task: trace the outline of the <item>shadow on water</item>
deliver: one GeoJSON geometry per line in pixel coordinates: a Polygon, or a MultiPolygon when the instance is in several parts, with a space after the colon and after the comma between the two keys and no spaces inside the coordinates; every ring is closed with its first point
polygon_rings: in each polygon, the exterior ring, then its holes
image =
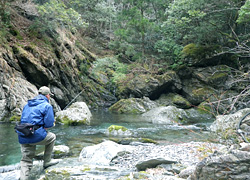
{"type": "MultiPolygon", "coordinates": [[[[58,125],[49,130],[53,132],[57,135],[56,145],[65,145],[69,146],[73,156],[78,156],[82,148],[91,145],[99,143],[106,139],[115,138],[107,134],[107,128],[111,125],[118,125],[123,126],[133,132],[131,137],[136,138],[149,138],[159,142],[160,143],[168,144],[181,143],[193,141],[205,141],[209,137],[207,131],[204,131],[205,127],[209,125],[209,123],[203,123],[194,125],[190,125],[180,126],[178,124],[168,125],[159,125],[153,124],[149,122],[145,122],[140,115],[128,115],[114,114],[104,110],[100,111],[96,111],[92,112],[93,116],[91,126],[70,126],[58,125]]],[[[0,166],[8,165],[18,163],[21,157],[20,147],[16,133],[14,131],[14,124],[1,123],[0,126],[0,166]]],[[[39,146],[37,148],[37,153],[41,152],[44,148],[39,146]]]]}

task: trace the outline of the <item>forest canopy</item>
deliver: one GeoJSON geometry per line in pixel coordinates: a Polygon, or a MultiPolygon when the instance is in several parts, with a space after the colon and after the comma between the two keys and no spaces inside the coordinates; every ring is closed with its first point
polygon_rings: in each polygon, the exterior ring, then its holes
{"type": "Polygon", "coordinates": [[[151,64],[160,64],[169,67],[175,67],[183,64],[192,65],[199,61],[216,57],[218,62],[223,61],[236,66],[245,60],[249,55],[249,34],[248,30],[250,27],[250,1],[238,0],[165,0],[62,0],[33,0],[24,1],[0,0],[0,12],[1,20],[0,24],[1,28],[6,28],[10,23],[10,12],[9,8],[12,3],[31,3],[36,4],[38,15],[34,20],[33,28],[42,33],[49,33],[53,36],[56,36],[55,29],[59,27],[69,29],[74,33],[78,31],[86,35],[101,39],[106,41],[109,48],[125,62],[135,62],[151,64]]]}

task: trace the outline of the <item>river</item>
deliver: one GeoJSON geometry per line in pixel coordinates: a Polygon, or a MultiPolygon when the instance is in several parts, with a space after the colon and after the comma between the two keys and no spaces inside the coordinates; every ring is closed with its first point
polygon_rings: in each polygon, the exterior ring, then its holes
{"type": "MultiPolygon", "coordinates": [[[[140,115],[127,115],[110,113],[105,110],[101,110],[97,111],[93,111],[92,114],[93,114],[92,123],[90,126],[71,126],[57,125],[49,130],[57,135],[56,145],[65,145],[69,146],[73,156],[78,156],[82,148],[91,145],[99,143],[106,139],[115,138],[106,134],[107,128],[111,125],[119,125],[123,126],[127,128],[133,132],[133,137],[138,138],[149,138],[154,140],[160,143],[167,144],[175,144],[194,141],[205,141],[209,139],[208,132],[204,129],[211,124],[209,123],[202,123],[189,125],[185,125],[181,126],[176,124],[172,125],[158,125],[142,121],[140,115]]],[[[0,166],[15,164],[19,162],[21,158],[20,146],[18,142],[17,135],[14,130],[14,124],[6,123],[0,123],[0,166]]],[[[43,146],[37,146],[37,153],[42,151],[43,146]]]]}

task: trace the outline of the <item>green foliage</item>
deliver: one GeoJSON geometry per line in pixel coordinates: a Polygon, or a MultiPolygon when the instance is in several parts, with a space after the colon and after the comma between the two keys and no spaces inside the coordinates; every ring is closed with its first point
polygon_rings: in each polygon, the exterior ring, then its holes
{"type": "Polygon", "coordinates": [[[181,57],[182,46],[176,43],[173,39],[169,38],[168,39],[162,40],[157,41],[155,44],[155,49],[159,54],[161,57],[162,58],[171,60],[178,61],[181,57]]]}
{"type": "Polygon", "coordinates": [[[157,50],[155,50],[155,43],[160,39],[160,34],[158,20],[163,17],[158,15],[163,15],[164,9],[169,1],[165,0],[158,1],[148,0],[138,0],[136,1],[132,0],[128,0],[122,1],[116,0],[115,2],[123,7],[117,11],[117,23],[115,27],[115,34],[114,43],[111,42],[111,47],[123,58],[134,61],[140,62],[146,58],[144,57],[153,52],[157,53],[157,50]],[[157,6],[157,10],[153,8],[157,6]]]}
{"type": "MultiPolygon", "coordinates": [[[[129,43],[124,40],[117,40],[110,42],[109,47],[117,53],[118,57],[122,58],[126,58],[130,60],[131,61],[137,61],[135,60],[139,59],[140,53],[137,52],[134,46],[134,45],[129,43]]],[[[119,32],[124,31],[120,29],[119,30],[115,32],[115,34],[119,35],[119,32]]]]}
{"type": "Polygon", "coordinates": [[[116,58],[112,58],[106,57],[108,58],[98,59],[98,60],[94,62],[92,72],[93,76],[94,75],[98,72],[102,72],[106,74],[111,80],[111,83],[114,84],[115,84],[122,79],[123,79],[126,77],[127,71],[127,65],[119,62],[116,58]]]}
{"type": "Polygon", "coordinates": [[[6,26],[10,25],[10,14],[9,7],[9,3],[13,1],[11,0],[0,0],[0,27],[2,26],[6,26]]]}
{"type": "Polygon", "coordinates": [[[19,40],[23,40],[23,37],[21,35],[19,31],[12,26],[9,27],[9,32],[19,40]]]}
{"type": "Polygon", "coordinates": [[[250,22],[250,1],[248,0],[247,0],[244,5],[243,5],[239,11],[239,15],[237,21],[237,23],[245,23],[250,22]]]}
{"type": "Polygon", "coordinates": [[[46,25],[48,29],[52,32],[57,28],[55,27],[64,27],[71,30],[73,32],[75,32],[77,28],[82,27],[86,27],[87,24],[83,21],[80,14],[73,9],[72,8],[68,8],[62,1],[55,0],[51,0],[39,6],[38,7],[39,14],[41,15],[40,17],[43,21],[44,25],[46,25]]]}
{"type": "MultiPolygon", "coordinates": [[[[179,44],[183,44],[186,45],[191,43],[205,45],[210,45],[219,44],[228,46],[228,41],[233,38],[231,34],[232,34],[232,28],[228,28],[228,26],[235,27],[235,17],[237,17],[237,10],[239,7],[239,3],[233,0],[227,1],[219,1],[213,0],[209,1],[203,0],[180,0],[176,1],[173,1],[169,7],[166,11],[168,18],[164,23],[164,25],[167,29],[166,34],[174,34],[175,42],[179,44]]],[[[239,29],[233,29],[235,31],[239,29]]]]}
{"type": "Polygon", "coordinates": [[[99,36],[101,35],[105,37],[105,39],[107,35],[110,39],[111,31],[114,21],[116,18],[116,8],[113,1],[97,0],[70,0],[68,4],[79,13],[80,13],[82,17],[85,21],[89,23],[89,25],[86,31],[86,33],[90,34],[94,36],[99,36]]]}

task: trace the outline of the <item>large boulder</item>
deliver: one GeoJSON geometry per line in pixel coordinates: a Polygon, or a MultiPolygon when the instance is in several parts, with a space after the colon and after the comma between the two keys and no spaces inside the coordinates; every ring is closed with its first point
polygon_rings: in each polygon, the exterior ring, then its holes
{"type": "Polygon", "coordinates": [[[223,88],[227,89],[229,87],[228,80],[230,74],[231,76],[231,68],[225,65],[220,65],[216,66],[212,66],[204,68],[198,68],[194,71],[193,72],[193,76],[202,82],[211,86],[215,88],[223,88]]]}
{"type": "Polygon", "coordinates": [[[83,148],[80,154],[79,159],[80,161],[87,162],[97,165],[109,165],[112,159],[118,155],[119,154],[124,153],[128,153],[132,151],[134,149],[130,146],[124,145],[120,145],[112,141],[106,141],[99,144],[92,146],[90,146],[83,148]]]}
{"type": "Polygon", "coordinates": [[[186,116],[184,120],[184,122],[189,123],[193,123],[208,122],[212,122],[215,118],[213,114],[212,114],[208,111],[201,111],[200,109],[196,108],[190,108],[192,109],[187,109],[185,110],[186,114],[186,116]]]}
{"type": "Polygon", "coordinates": [[[151,122],[155,124],[173,124],[184,120],[185,119],[187,114],[186,114],[185,110],[181,109],[176,108],[178,107],[172,106],[168,106],[166,107],[159,107],[152,109],[149,111],[143,114],[142,115],[142,119],[144,119],[146,121],[151,122]]]}
{"type": "Polygon", "coordinates": [[[140,74],[121,86],[119,86],[119,90],[118,88],[120,98],[123,99],[130,97],[140,98],[145,96],[150,98],[151,99],[155,99],[159,98],[160,95],[165,92],[178,91],[182,88],[181,82],[177,74],[173,71],[169,71],[162,75],[141,74],[140,74]]]}
{"type": "Polygon", "coordinates": [[[161,124],[190,123],[194,123],[207,122],[213,120],[214,120],[214,116],[211,113],[207,112],[200,111],[200,110],[196,108],[186,109],[181,109],[174,106],[169,106],[165,107],[158,107],[154,108],[147,112],[142,114],[142,120],[156,124],[161,124]]]}
{"type": "Polygon", "coordinates": [[[162,94],[159,99],[158,99],[155,101],[161,105],[166,106],[172,105],[177,107],[178,108],[186,109],[191,107],[191,103],[186,99],[180,95],[175,93],[170,93],[166,94],[162,94]]]}
{"type": "Polygon", "coordinates": [[[186,99],[193,105],[198,105],[202,102],[206,100],[210,97],[218,94],[217,90],[209,86],[204,83],[200,82],[199,80],[195,78],[192,78],[187,80],[188,79],[183,80],[183,94],[186,99]]]}
{"type": "Polygon", "coordinates": [[[153,108],[157,107],[157,103],[156,103],[148,98],[146,97],[142,97],[144,98],[136,98],[122,99],[120,100],[109,108],[109,111],[114,112],[120,113],[135,114],[140,114],[144,113],[153,108]]]}
{"type": "Polygon", "coordinates": [[[74,102],[70,107],[65,110],[60,111],[56,113],[56,118],[57,122],[59,122],[68,125],[76,125],[85,124],[89,125],[91,120],[92,115],[88,107],[85,102],[74,102]]]}
{"type": "Polygon", "coordinates": [[[197,180],[218,179],[228,179],[241,180],[245,180],[249,179],[250,175],[250,153],[249,151],[245,151],[234,149],[232,149],[232,150],[224,152],[216,152],[212,155],[204,159],[200,162],[197,165],[195,171],[193,175],[191,175],[190,180],[197,180]]]}
{"type": "MultiPolygon", "coordinates": [[[[211,131],[217,134],[218,134],[222,141],[226,141],[229,143],[234,143],[240,141],[239,137],[236,131],[240,120],[248,113],[250,112],[250,108],[245,108],[233,114],[225,115],[221,115],[217,116],[215,121],[214,121],[210,127],[211,131]]],[[[244,126],[249,126],[249,120],[242,124],[243,127],[241,128],[244,128],[244,126]]]]}
{"type": "Polygon", "coordinates": [[[142,171],[144,171],[148,168],[154,168],[158,166],[158,165],[165,164],[172,164],[177,163],[177,161],[165,159],[163,158],[155,158],[151,159],[143,161],[139,161],[136,165],[137,170],[142,171]]]}

